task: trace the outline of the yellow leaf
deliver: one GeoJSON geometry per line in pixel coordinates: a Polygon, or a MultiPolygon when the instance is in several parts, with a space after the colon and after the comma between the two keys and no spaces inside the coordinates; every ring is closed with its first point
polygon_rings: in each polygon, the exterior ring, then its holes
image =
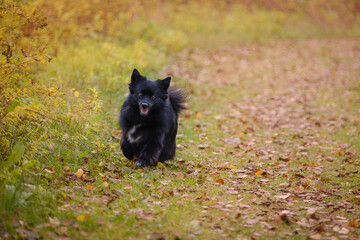
{"type": "Polygon", "coordinates": [[[82,215],[77,216],[76,220],[77,219],[79,221],[84,221],[85,220],[85,216],[81,214],[82,215]]]}
{"type": "Polygon", "coordinates": [[[74,92],[75,97],[79,98],[77,97],[79,97],[79,92],[77,91],[74,92]]]}
{"type": "Polygon", "coordinates": [[[37,59],[39,61],[42,63],[45,63],[45,59],[44,56],[38,56],[37,59]]]}
{"type": "Polygon", "coordinates": [[[264,174],[264,171],[258,170],[259,171],[255,172],[255,175],[260,175],[264,174]]]}
{"type": "Polygon", "coordinates": [[[166,168],[164,164],[160,162],[159,163],[158,161],[157,166],[161,168],[166,168]]]}
{"type": "Polygon", "coordinates": [[[80,167],[80,170],[79,168],[75,174],[78,178],[81,178],[84,173],[84,172],[80,167]]]}
{"type": "Polygon", "coordinates": [[[196,118],[202,118],[203,117],[202,113],[198,112],[196,112],[196,118]]]}
{"type": "Polygon", "coordinates": [[[341,155],[345,154],[344,153],[344,151],[340,150],[336,152],[336,154],[341,155]]]}
{"type": "Polygon", "coordinates": [[[109,186],[108,181],[107,183],[106,181],[102,183],[102,187],[104,188],[108,188],[109,186]]]}
{"type": "Polygon", "coordinates": [[[94,186],[92,185],[86,185],[86,189],[90,191],[93,191],[94,186]]]}
{"type": "Polygon", "coordinates": [[[229,165],[228,168],[232,169],[236,169],[238,167],[235,165],[229,165]]]}

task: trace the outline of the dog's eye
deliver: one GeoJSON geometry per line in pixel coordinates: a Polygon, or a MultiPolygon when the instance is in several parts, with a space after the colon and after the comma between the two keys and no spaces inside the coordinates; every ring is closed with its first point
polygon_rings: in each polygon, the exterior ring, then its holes
{"type": "Polygon", "coordinates": [[[156,97],[154,95],[150,98],[153,100],[155,100],[156,97]]]}
{"type": "Polygon", "coordinates": [[[144,95],[141,93],[139,93],[138,96],[141,97],[144,95]]]}

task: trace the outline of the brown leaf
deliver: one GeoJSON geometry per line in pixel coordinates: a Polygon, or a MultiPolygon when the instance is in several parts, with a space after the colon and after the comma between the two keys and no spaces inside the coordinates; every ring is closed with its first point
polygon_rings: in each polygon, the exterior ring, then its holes
{"type": "Polygon", "coordinates": [[[58,218],[56,217],[53,218],[49,217],[49,221],[52,226],[54,227],[58,227],[60,224],[60,222],[58,218]]]}
{"type": "Polygon", "coordinates": [[[314,227],[314,229],[315,231],[321,233],[321,232],[325,232],[325,230],[324,226],[323,226],[320,224],[314,227]]]}
{"type": "Polygon", "coordinates": [[[155,240],[166,240],[168,239],[167,235],[163,234],[164,233],[160,233],[154,232],[156,233],[153,233],[149,235],[148,234],[148,239],[155,240]]]}
{"type": "Polygon", "coordinates": [[[132,186],[130,182],[124,182],[124,189],[132,189],[132,186]]]}
{"type": "Polygon", "coordinates": [[[359,223],[357,220],[352,220],[354,221],[350,221],[349,224],[350,226],[355,227],[359,227],[360,224],[359,223]]]}
{"type": "Polygon", "coordinates": [[[221,185],[225,184],[224,183],[224,180],[222,179],[218,179],[216,182],[221,185]]]}
{"type": "Polygon", "coordinates": [[[104,220],[101,218],[100,217],[97,221],[97,224],[100,225],[104,225],[104,220]]]}
{"type": "Polygon", "coordinates": [[[181,172],[177,172],[176,174],[176,178],[180,179],[184,179],[184,174],[181,172]]]}
{"type": "Polygon", "coordinates": [[[285,214],[281,214],[280,217],[283,222],[287,224],[291,224],[291,222],[287,215],[285,214]]]}
{"type": "Polygon", "coordinates": [[[349,233],[349,229],[345,228],[346,227],[341,227],[337,225],[337,227],[336,225],[333,229],[334,231],[339,233],[342,234],[348,234],[349,233]]]}
{"type": "Polygon", "coordinates": [[[296,193],[303,193],[304,191],[301,187],[297,187],[293,189],[293,192],[296,193]]]}
{"type": "Polygon", "coordinates": [[[284,195],[279,195],[275,196],[276,198],[285,199],[286,199],[291,196],[291,193],[288,193],[284,195]]]}
{"type": "Polygon", "coordinates": [[[211,146],[207,144],[199,144],[198,147],[199,149],[203,149],[208,148],[211,146]]]}
{"type": "Polygon", "coordinates": [[[111,191],[112,193],[118,196],[125,195],[125,193],[123,191],[114,189],[114,190],[111,191]]]}
{"type": "Polygon", "coordinates": [[[317,208],[309,208],[307,211],[307,215],[312,215],[319,209],[317,208]]]}

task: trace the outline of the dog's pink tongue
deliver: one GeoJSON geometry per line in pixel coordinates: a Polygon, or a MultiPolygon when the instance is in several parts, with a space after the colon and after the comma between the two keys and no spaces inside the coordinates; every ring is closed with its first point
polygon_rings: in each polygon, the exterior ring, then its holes
{"type": "Polygon", "coordinates": [[[147,114],[149,110],[148,108],[141,108],[141,113],[143,114],[147,114]]]}

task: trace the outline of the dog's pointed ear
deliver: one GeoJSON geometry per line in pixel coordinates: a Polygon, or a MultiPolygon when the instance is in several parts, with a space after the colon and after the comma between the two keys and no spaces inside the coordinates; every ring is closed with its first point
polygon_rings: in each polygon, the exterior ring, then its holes
{"type": "Polygon", "coordinates": [[[131,83],[134,83],[140,80],[144,80],[145,78],[141,75],[137,69],[134,69],[131,77],[131,83]]]}
{"type": "Polygon", "coordinates": [[[166,91],[169,87],[170,85],[171,77],[166,77],[165,79],[161,80],[159,80],[159,83],[162,89],[166,91]]]}
{"type": "Polygon", "coordinates": [[[145,77],[141,75],[137,69],[134,69],[131,77],[131,83],[129,85],[129,89],[132,94],[135,90],[135,86],[138,82],[143,81],[146,79],[145,77]]]}

